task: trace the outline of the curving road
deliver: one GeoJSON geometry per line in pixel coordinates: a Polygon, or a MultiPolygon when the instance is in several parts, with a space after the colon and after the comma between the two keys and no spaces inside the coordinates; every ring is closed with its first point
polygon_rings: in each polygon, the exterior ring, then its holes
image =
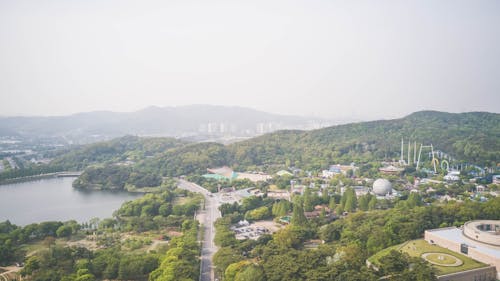
{"type": "Polygon", "coordinates": [[[202,228],[204,231],[204,236],[202,241],[201,258],[200,281],[210,281],[214,280],[214,273],[212,263],[212,257],[218,249],[214,243],[215,230],[214,223],[221,215],[218,209],[220,203],[218,194],[213,194],[204,188],[194,183],[183,180],[178,180],[178,188],[200,193],[205,196],[205,209],[200,211],[197,215],[197,218],[200,223],[202,228]]]}

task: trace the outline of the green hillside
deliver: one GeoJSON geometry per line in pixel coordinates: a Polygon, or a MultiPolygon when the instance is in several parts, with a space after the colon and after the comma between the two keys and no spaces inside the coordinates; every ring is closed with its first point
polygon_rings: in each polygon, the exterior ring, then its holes
{"type": "Polygon", "coordinates": [[[399,158],[401,138],[425,144],[433,144],[435,148],[444,151],[459,160],[486,166],[495,166],[500,158],[500,114],[479,112],[464,113],[458,114],[429,111],[421,111],[400,119],[364,122],[330,127],[318,130],[304,132],[296,131],[281,131],[234,144],[228,147],[234,156],[234,164],[245,166],[284,163],[288,160],[290,164],[305,168],[314,169],[325,167],[329,164],[337,162],[348,163],[352,161],[357,162],[395,158],[399,158]]]}
{"type": "MultiPolygon", "coordinates": [[[[9,170],[0,173],[0,182],[10,179],[49,173],[64,171],[73,171],[82,170],[93,165],[103,165],[121,163],[127,165],[135,165],[165,151],[177,147],[184,146],[188,143],[172,138],[141,138],[134,136],[126,136],[109,141],[96,143],[88,145],[68,148],[54,152],[49,156],[55,159],[48,164],[33,164],[25,165],[21,169],[9,170]]],[[[101,167],[93,170],[93,174],[101,174],[99,169],[105,169],[123,174],[123,172],[130,174],[135,171],[128,169],[109,169],[101,167]]],[[[144,180],[139,178],[138,183],[144,180]]]]}
{"type": "Polygon", "coordinates": [[[80,170],[92,164],[110,162],[114,163],[128,160],[135,161],[139,161],[165,151],[172,148],[182,146],[187,143],[173,138],[141,138],[134,136],[126,136],[105,142],[101,142],[74,149],[58,157],[51,162],[51,165],[60,166],[72,170],[80,170]]]}
{"type": "Polygon", "coordinates": [[[161,176],[175,176],[204,173],[207,167],[229,165],[238,170],[252,170],[260,167],[266,171],[292,166],[309,170],[318,170],[323,169],[334,163],[365,163],[399,158],[401,138],[425,144],[433,144],[436,149],[446,152],[460,163],[466,162],[489,167],[496,167],[500,158],[500,114],[477,112],[455,114],[430,111],[421,111],[400,119],[365,122],[335,126],[311,131],[281,131],[225,146],[217,143],[188,143],[169,138],[149,138],[125,137],[76,149],[57,157],[49,166],[67,169],[83,169],[91,165],[100,164],[83,174],[81,186],[89,185],[120,186],[129,183],[138,186],[158,183],[161,176]],[[126,167],[116,168],[108,165],[126,162],[126,167]],[[136,175],[144,173],[153,174],[153,177],[146,179],[136,175]],[[122,182],[120,177],[127,180],[122,182]]]}
{"type": "Polygon", "coordinates": [[[77,167],[78,163],[93,162],[103,159],[123,159],[132,155],[136,159],[144,159],[144,156],[152,156],[140,165],[159,171],[166,176],[176,176],[184,174],[204,172],[206,168],[211,166],[230,165],[240,169],[246,169],[252,166],[273,165],[283,165],[287,164],[308,169],[322,169],[333,163],[365,162],[399,158],[401,138],[425,144],[433,144],[435,148],[445,152],[462,162],[468,162],[488,167],[496,166],[500,158],[500,114],[477,112],[456,114],[430,111],[421,111],[400,119],[365,122],[335,126],[313,131],[280,131],[225,146],[215,143],[199,143],[191,144],[168,139],[140,139],[133,137],[123,138],[105,143],[92,145],[85,149],[69,153],[54,161],[54,163],[77,167]]]}

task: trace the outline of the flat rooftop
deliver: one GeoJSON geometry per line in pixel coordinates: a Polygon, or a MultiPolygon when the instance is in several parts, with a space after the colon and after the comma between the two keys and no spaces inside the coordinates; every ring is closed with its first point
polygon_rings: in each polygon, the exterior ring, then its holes
{"type": "Polygon", "coordinates": [[[430,264],[438,271],[436,275],[443,275],[476,269],[486,267],[488,267],[488,265],[472,259],[472,258],[445,248],[443,248],[434,244],[430,244],[426,241],[422,239],[406,241],[405,243],[387,248],[377,253],[368,259],[368,260],[376,266],[380,266],[380,259],[389,253],[393,250],[404,252],[413,257],[422,257],[423,254],[428,253],[440,253],[450,255],[458,259],[464,263],[456,266],[442,266],[435,264],[430,264]]]}
{"type": "Polygon", "coordinates": [[[497,247],[483,244],[479,242],[470,239],[464,236],[462,232],[462,229],[458,228],[442,228],[444,229],[427,230],[435,235],[439,236],[447,240],[455,242],[461,244],[467,244],[469,247],[474,248],[488,255],[493,257],[500,258],[500,247],[497,247]]]}

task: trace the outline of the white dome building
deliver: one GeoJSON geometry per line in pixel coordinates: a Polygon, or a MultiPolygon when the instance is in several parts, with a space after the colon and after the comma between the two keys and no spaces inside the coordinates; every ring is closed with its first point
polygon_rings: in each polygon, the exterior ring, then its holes
{"type": "Polygon", "coordinates": [[[377,179],[373,184],[373,192],[378,196],[385,196],[388,194],[392,194],[392,185],[389,180],[385,179],[377,179]]]}

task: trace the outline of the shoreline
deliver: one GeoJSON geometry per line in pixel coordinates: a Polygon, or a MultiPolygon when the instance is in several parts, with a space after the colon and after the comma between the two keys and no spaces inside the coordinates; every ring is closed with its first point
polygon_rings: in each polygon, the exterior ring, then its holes
{"type": "Polygon", "coordinates": [[[59,177],[78,177],[78,174],[81,174],[81,172],[73,172],[67,171],[65,172],[59,172],[42,174],[29,176],[15,178],[3,180],[4,181],[0,181],[0,186],[10,184],[26,182],[35,180],[40,179],[59,177]]]}
{"type": "MultiPolygon", "coordinates": [[[[35,175],[23,177],[14,178],[5,180],[0,182],[0,186],[19,183],[28,182],[37,180],[42,179],[46,179],[64,177],[78,178],[78,176],[83,172],[65,171],[63,172],[58,172],[35,175]]],[[[134,194],[142,194],[155,193],[160,191],[159,187],[148,187],[143,189],[137,188],[125,189],[127,188],[121,189],[114,189],[98,188],[94,187],[90,188],[79,188],[73,187],[82,191],[95,191],[118,192],[122,192],[134,194]]]]}

